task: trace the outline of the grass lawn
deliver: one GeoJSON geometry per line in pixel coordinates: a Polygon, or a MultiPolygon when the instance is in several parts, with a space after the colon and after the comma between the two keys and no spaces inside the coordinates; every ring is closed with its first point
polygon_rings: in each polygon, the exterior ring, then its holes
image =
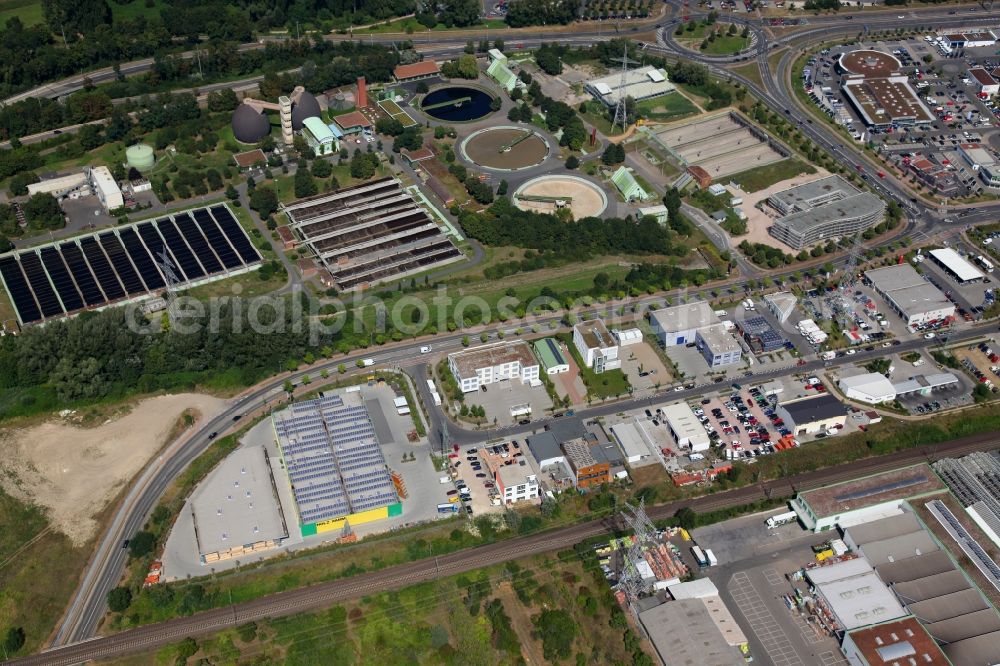
{"type": "Polygon", "coordinates": [[[248,273],[214,281],[185,291],[184,295],[203,300],[215,297],[227,297],[232,296],[238,291],[240,297],[249,298],[270,293],[284,286],[287,279],[284,275],[271,275],[268,279],[262,280],[258,277],[262,274],[255,270],[248,273]]]}
{"type": "Polygon", "coordinates": [[[572,339],[572,333],[559,333],[556,337],[566,344],[572,355],[579,369],[581,378],[584,382],[588,390],[588,397],[601,400],[629,394],[630,386],[627,377],[620,369],[607,370],[597,375],[592,369],[586,367],[572,339]]]}
{"type": "Polygon", "coordinates": [[[779,162],[755,168],[728,176],[729,180],[739,183],[742,189],[747,192],[755,192],[779,182],[796,176],[803,173],[815,173],[816,169],[812,166],[794,158],[790,158],[779,162]]]}
{"type": "Polygon", "coordinates": [[[0,628],[22,627],[26,636],[25,647],[17,654],[25,654],[37,650],[53,629],[70,597],[89,552],[86,548],[74,548],[68,538],[60,533],[49,530],[49,524],[42,510],[18,501],[0,490],[0,628]]]}
{"type": "Polygon", "coordinates": [[[507,28],[506,22],[502,19],[489,19],[478,25],[461,28],[449,28],[440,23],[430,30],[411,17],[392,21],[363,29],[355,29],[356,33],[374,34],[383,33],[398,33],[405,32],[410,35],[415,41],[419,41],[421,34],[446,32],[454,30],[482,30],[486,29],[497,30],[503,30],[507,28]]]}
{"type": "Polygon", "coordinates": [[[707,54],[722,55],[734,54],[743,50],[749,43],[749,37],[743,37],[738,34],[736,35],[727,35],[719,36],[713,41],[707,44],[703,52],[707,54]]]}
{"type": "Polygon", "coordinates": [[[115,21],[124,20],[130,20],[138,17],[143,16],[148,18],[158,16],[165,3],[161,0],[155,0],[152,7],[147,6],[146,0],[133,0],[124,4],[117,2],[108,2],[110,7],[115,21]]]}
{"type": "Polygon", "coordinates": [[[41,0],[0,0],[0,25],[6,25],[7,20],[14,17],[18,17],[26,28],[31,26],[42,23],[44,19],[43,15],[42,4],[41,0]]]}
{"type": "Polygon", "coordinates": [[[763,87],[764,83],[760,73],[760,69],[755,61],[738,67],[730,68],[730,71],[742,76],[762,87],[763,87]]]}
{"type": "Polygon", "coordinates": [[[637,107],[645,117],[651,120],[662,121],[668,121],[691,115],[697,114],[699,110],[691,101],[678,91],[671,94],[640,102],[637,107]]]}
{"type": "Polygon", "coordinates": [[[585,121],[596,128],[602,134],[606,136],[613,136],[611,125],[605,114],[606,112],[604,105],[599,102],[592,102],[587,103],[587,111],[581,114],[585,121]]]}

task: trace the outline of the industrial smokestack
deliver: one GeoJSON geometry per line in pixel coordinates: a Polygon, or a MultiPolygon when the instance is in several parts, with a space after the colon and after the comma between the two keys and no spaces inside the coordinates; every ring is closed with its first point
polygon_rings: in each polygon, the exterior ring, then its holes
{"type": "Polygon", "coordinates": [[[366,83],[365,77],[362,76],[357,78],[357,86],[358,90],[357,97],[357,108],[360,109],[368,106],[366,83]]]}

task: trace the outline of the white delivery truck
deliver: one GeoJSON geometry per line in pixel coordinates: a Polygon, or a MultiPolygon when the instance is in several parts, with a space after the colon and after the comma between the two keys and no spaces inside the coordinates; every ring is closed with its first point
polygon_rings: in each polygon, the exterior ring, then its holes
{"type": "Polygon", "coordinates": [[[766,526],[770,529],[793,522],[797,521],[797,515],[795,511],[789,511],[769,517],[766,521],[766,526]]]}

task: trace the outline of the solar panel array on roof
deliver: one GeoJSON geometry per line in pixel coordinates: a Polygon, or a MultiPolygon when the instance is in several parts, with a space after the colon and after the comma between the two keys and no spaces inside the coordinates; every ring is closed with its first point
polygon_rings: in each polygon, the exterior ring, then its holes
{"type": "Polygon", "coordinates": [[[229,210],[223,204],[209,208],[198,209],[9,254],[0,257],[0,277],[10,296],[20,322],[26,324],[72,314],[84,309],[100,307],[162,289],[166,284],[163,265],[169,263],[175,278],[175,286],[184,287],[186,283],[249,268],[260,262],[260,256],[229,210]]]}
{"type": "Polygon", "coordinates": [[[396,503],[399,499],[389,473],[371,420],[364,404],[346,404],[342,397],[334,395],[294,405],[273,416],[274,426],[302,523],[307,524],[330,520],[396,503]]]}
{"type": "Polygon", "coordinates": [[[926,481],[926,477],[922,475],[913,475],[893,482],[869,488],[865,488],[857,491],[834,496],[835,500],[843,502],[859,499],[919,484],[926,481]]]}

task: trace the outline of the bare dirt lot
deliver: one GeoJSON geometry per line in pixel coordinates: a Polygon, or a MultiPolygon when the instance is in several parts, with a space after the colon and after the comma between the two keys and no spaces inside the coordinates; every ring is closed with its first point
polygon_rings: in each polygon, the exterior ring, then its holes
{"type": "Polygon", "coordinates": [[[150,459],[161,447],[185,410],[191,409],[205,419],[222,410],[225,401],[210,396],[195,394],[179,394],[155,397],[135,404],[123,415],[91,428],[81,428],[66,420],[56,419],[33,427],[0,430],[0,450],[2,454],[0,482],[6,492],[19,499],[45,507],[54,528],[63,532],[78,546],[87,542],[98,526],[93,518],[150,459]]]}

